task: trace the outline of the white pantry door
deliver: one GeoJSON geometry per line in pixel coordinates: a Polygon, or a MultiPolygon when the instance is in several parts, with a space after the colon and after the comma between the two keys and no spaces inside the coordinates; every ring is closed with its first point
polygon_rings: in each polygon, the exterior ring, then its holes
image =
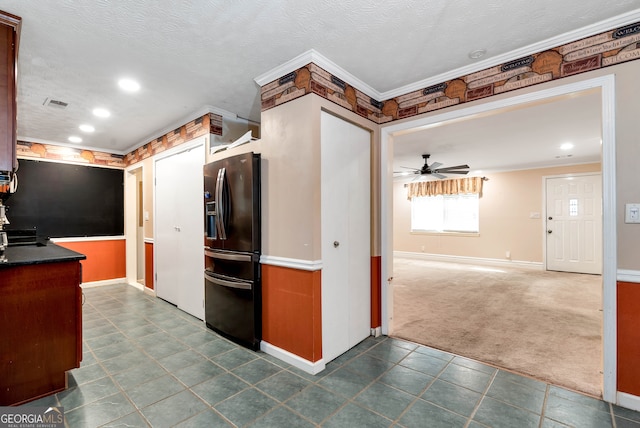
{"type": "Polygon", "coordinates": [[[204,259],[203,178],[202,168],[205,162],[204,145],[199,145],[190,149],[156,161],[155,167],[156,181],[155,222],[156,226],[154,248],[157,275],[156,292],[158,296],[176,305],[181,309],[200,319],[204,319],[204,259]]]}
{"type": "Polygon", "coordinates": [[[324,363],[329,362],[370,335],[370,314],[371,308],[370,277],[370,149],[371,137],[368,131],[327,113],[321,112],[321,190],[322,288],[321,292],[322,320],[322,350],[324,363]]]}
{"type": "Polygon", "coordinates": [[[548,270],[582,273],[597,274],[602,274],[602,182],[600,174],[565,177],[546,178],[546,264],[548,270]]]}

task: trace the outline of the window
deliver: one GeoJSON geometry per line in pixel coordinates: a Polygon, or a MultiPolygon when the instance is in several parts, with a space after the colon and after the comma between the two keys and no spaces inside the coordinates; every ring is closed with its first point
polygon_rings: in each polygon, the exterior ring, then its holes
{"type": "Polygon", "coordinates": [[[479,232],[479,194],[459,194],[457,195],[417,196],[411,197],[411,231],[448,232],[468,232],[475,233],[479,232]]]}

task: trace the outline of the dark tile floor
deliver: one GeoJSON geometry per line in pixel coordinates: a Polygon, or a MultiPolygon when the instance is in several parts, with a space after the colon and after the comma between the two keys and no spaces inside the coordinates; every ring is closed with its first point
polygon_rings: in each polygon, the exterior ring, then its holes
{"type": "Polygon", "coordinates": [[[84,354],[81,368],[72,371],[68,377],[72,388],[27,405],[64,406],[68,427],[227,427],[232,426],[271,427],[470,427],[595,427],[640,428],[640,414],[548,384],[500,370],[474,361],[408,342],[385,337],[367,339],[329,364],[320,375],[311,376],[263,353],[254,353],[237,346],[205,328],[202,322],[159,299],[151,297],[126,284],[84,289],[86,300],[83,308],[84,328],[84,354]]]}

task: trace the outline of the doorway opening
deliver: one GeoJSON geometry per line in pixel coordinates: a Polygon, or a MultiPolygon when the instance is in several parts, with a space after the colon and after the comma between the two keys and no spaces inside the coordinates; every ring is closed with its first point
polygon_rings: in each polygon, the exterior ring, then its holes
{"type": "Polygon", "coordinates": [[[144,199],[143,190],[142,167],[135,171],[136,179],[136,251],[137,265],[136,272],[137,282],[143,286],[145,286],[145,255],[144,232],[144,207],[143,203],[144,199]]]}
{"type": "Polygon", "coordinates": [[[149,280],[151,281],[148,286],[152,287],[153,283],[152,279],[146,278],[145,271],[146,262],[145,253],[144,226],[144,197],[143,193],[144,181],[144,169],[141,165],[133,168],[125,170],[125,193],[126,205],[135,208],[126,211],[125,218],[126,249],[127,255],[126,268],[127,282],[139,289],[144,289],[149,280]]]}
{"type": "MultiPolygon", "coordinates": [[[[459,121],[475,115],[493,115],[501,109],[523,108],[531,103],[537,104],[548,103],[556,97],[570,96],[595,89],[598,93],[602,131],[603,241],[603,291],[602,295],[603,325],[602,347],[603,351],[603,398],[608,401],[613,401],[615,397],[615,228],[615,187],[614,183],[615,151],[613,111],[614,87],[613,75],[531,93],[498,101],[487,103],[421,119],[408,123],[393,125],[382,129],[382,148],[383,182],[381,195],[382,207],[382,278],[390,279],[394,276],[393,257],[395,234],[391,234],[394,222],[393,200],[395,196],[393,182],[392,168],[395,144],[402,140],[402,135],[416,128],[427,129],[437,127],[449,121],[459,121]]],[[[383,280],[382,289],[383,333],[394,334],[393,300],[393,287],[383,280]]],[[[541,209],[526,213],[533,218],[540,218],[541,209]]],[[[496,259],[509,258],[507,254],[496,259]]],[[[472,160],[464,160],[470,164],[472,160]]],[[[542,235],[542,227],[538,233],[542,235]]]]}

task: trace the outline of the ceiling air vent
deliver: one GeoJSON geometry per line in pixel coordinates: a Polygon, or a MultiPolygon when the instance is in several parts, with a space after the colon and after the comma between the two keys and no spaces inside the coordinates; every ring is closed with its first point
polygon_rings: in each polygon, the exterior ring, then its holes
{"type": "Polygon", "coordinates": [[[49,98],[46,98],[43,104],[43,105],[56,108],[63,109],[67,107],[69,105],[66,102],[49,98]]]}

